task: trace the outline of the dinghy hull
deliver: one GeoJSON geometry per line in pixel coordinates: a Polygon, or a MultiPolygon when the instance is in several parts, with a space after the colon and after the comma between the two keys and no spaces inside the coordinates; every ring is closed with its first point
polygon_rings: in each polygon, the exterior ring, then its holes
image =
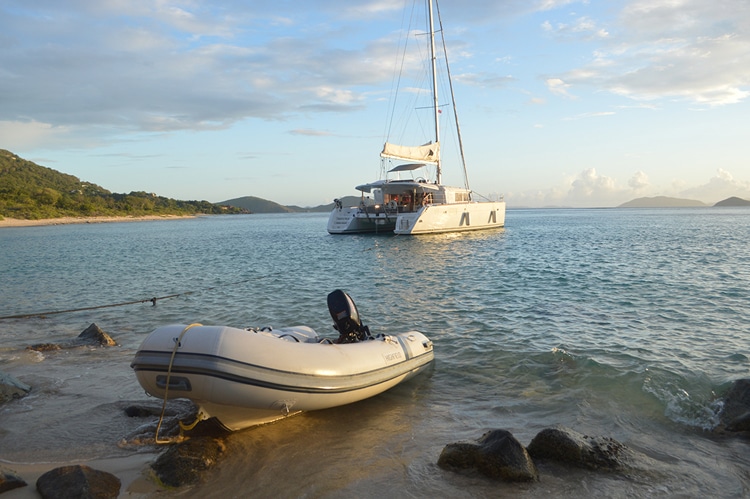
{"type": "Polygon", "coordinates": [[[171,325],[156,329],[142,343],[131,365],[141,386],[151,395],[161,398],[188,398],[199,407],[202,419],[214,417],[227,429],[236,430],[277,420],[298,412],[330,408],[369,398],[413,377],[428,366],[434,358],[432,342],[420,332],[413,331],[392,335],[379,335],[368,340],[347,344],[335,344],[321,338],[311,329],[303,326],[274,330],[246,330],[223,326],[171,325]]]}

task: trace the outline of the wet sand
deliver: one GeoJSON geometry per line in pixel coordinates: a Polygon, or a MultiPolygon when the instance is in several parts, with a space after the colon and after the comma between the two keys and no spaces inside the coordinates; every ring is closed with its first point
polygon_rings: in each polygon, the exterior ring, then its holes
{"type": "Polygon", "coordinates": [[[106,458],[89,461],[78,461],[66,463],[11,463],[0,460],[0,467],[14,472],[27,482],[27,486],[15,489],[2,494],[3,499],[25,499],[38,498],[39,494],[36,489],[36,481],[41,475],[58,467],[79,464],[84,464],[98,470],[108,472],[118,477],[121,482],[120,497],[144,498],[164,491],[149,474],[150,463],[156,459],[157,454],[145,453],[119,458],[106,458]]]}
{"type": "Polygon", "coordinates": [[[150,215],[148,216],[116,217],[65,217],[49,219],[42,219],[34,220],[7,218],[0,219],[0,228],[9,227],[24,227],[37,226],[58,225],[75,224],[98,223],[126,222],[160,220],[171,220],[185,218],[194,218],[198,215],[150,215]]]}

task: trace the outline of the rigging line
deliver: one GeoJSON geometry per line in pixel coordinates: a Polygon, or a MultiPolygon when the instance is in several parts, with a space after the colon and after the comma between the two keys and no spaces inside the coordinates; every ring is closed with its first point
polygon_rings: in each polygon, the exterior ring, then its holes
{"type": "MultiPolygon", "coordinates": [[[[416,1],[412,5],[412,9],[409,18],[408,28],[403,39],[403,51],[400,59],[401,63],[395,80],[395,87],[392,81],[391,96],[391,101],[392,105],[389,111],[390,115],[390,120],[387,121],[387,128],[385,136],[385,141],[388,141],[391,135],[391,132],[395,115],[395,109],[398,98],[399,91],[405,63],[406,63],[406,56],[410,34],[410,28],[411,28],[414,16],[414,12],[416,1]]],[[[404,32],[404,23],[406,16],[406,8],[404,8],[404,13],[402,17],[402,21],[401,32],[404,32]]],[[[398,63],[398,57],[394,64],[394,66],[398,63]]],[[[401,42],[399,41],[399,47],[401,42]]]]}
{"type": "Polygon", "coordinates": [[[466,163],[460,128],[454,92],[448,59],[447,49],[446,44],[439,4],[436,2],[438,22],[440,27],[441,37],[443,48],[446,69],[451,96],[451,100],[452,104],[456,127],[456,131],[458,138],[458,142],[463,169],[465,188],[470,190],[466,163]]]}
{"type": "Polygon", "coordinates": [[[173,298],[185,295],[189,295],[197,292],[214,290],[220,287],[235,285],[251,281],[253,279],[245,279],[245,280],[224,284],[220,286],[213,286],[201,289],[183,292],[164,296],[118,303],[94,306],[71,309],[45,312],[21,314],[6,316],[0,316],[0,320],[13,319],[22,319],[36,317],[41,317],[49,315],[54,315],[107,308],[112,308],[116,307],[150,302],[156,306],[156,301],[173,298]]]}

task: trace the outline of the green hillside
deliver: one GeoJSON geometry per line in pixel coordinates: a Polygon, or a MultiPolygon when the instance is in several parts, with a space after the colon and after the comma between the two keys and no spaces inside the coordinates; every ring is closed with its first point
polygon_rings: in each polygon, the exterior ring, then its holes
{"type": "Polygon", "coordinates": [[[132,192],[128,194],[113,193],[95,184],[79,180],[77,177],[59,172],[24,159],[6,150],[0,149],[0,216],[19,219],[41,219],[71,216],[126,216],[240,213],[245,212],[240,208],[225,207],[205,201],[180,201],[144,192],[132,192]]]}
{"type": "MultiPolygon", "coordinates": [[[[302,207],[294,205],[283,205],[264,199],[252,196],[246,196],[242,197],[223,201],[219,204],[245,209],[253,213],[295,213],[318,212],[329,212],[334,208],[334,203],[312,207],[302,207]]],[[[344,206],[357,206],[360,201],[360,197],[352,196],[346,196],[341,198],[341,200],[344,206]]]]}
{"type": "Polygon", "coordinates": [[[220,204],[243,209],[253,213],[290,213],[296,211],[293,209],[268,200],[252,196],[245,196],[238,198],[232,199],[221,202],[220,204]]]}

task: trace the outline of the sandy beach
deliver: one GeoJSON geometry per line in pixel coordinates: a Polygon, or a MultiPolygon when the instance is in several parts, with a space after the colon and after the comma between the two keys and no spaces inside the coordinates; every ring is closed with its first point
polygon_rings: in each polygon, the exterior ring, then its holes
{"type": "Polygon", "coordinates": [[[0,462],[0,467],[14,472],[27,482],[27,486],[11,490],[3,494],[3,499],[31,499],[40,497],[36,487],[36,482],[41,475],[58,467],[80,464],[115,475],[121,482],[120,497],[143,498],[156,494],[163,490],[150,475],[150,463],[156,459],[157,453],[140,453],[128,457],[106,458],[89,461],[81,461],[54,463],[41,463],[29,464],[0,462]]]}
{"type": "Polygon", "coordinates": [[[171,220],[183,218],[195,218],[196,215],[150,215],[146,216],[118,217],[65,217],[49,219],[42,219],[34,220],[7,218],[0,219],[0,228],[9,227],[24,227],[37,226],[58,225],[75,224],[98,223],[128,222],[139,221],[164,220],[171,220]]]}

